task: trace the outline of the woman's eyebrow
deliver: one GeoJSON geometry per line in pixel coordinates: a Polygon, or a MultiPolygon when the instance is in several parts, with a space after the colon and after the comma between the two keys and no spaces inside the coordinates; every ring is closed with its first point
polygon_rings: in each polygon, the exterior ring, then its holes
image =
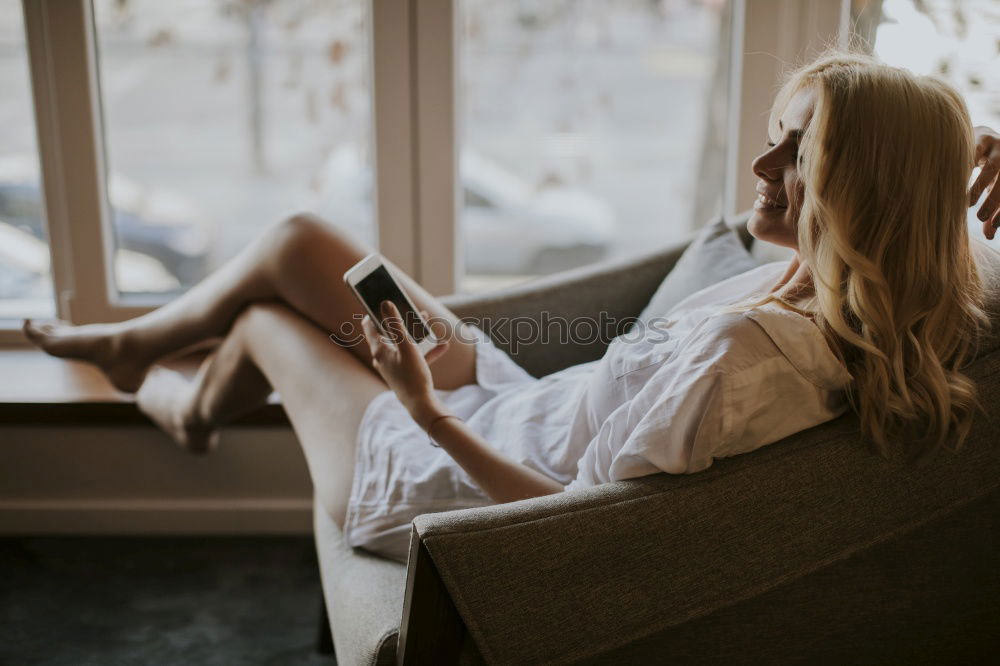
{"type": "MultiPolygon", "coordinates": [[[[797,143],[801,142],[801,139],[805,132],[804,128],[789,131],[789,136],[794,139],[797,143]]],[[[783,123],[779,118],[778,125],[779,131],[784,132],[784,127],[783,123]]]]}

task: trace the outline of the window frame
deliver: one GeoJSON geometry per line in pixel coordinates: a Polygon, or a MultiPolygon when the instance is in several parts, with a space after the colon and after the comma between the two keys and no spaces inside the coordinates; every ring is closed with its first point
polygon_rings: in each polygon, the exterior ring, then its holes
{"type": "MultiPolygon", "coordinates": [[[[99,93],[94,54],[92,14],[87,0],[57,2],[24,0],[22,4],[34,107],[44,212],[52,263],[56,315],[60,318],[79,323],[95,322],[110,314],[111,275],[109,270],[112,238],[105,192],[102,134],[100,126],[99,93]]],[[[127,317],[131,313],[121,312],[118,317],[127,317]]]]}
{"type": "MultiPolygon", "coordinates": [[[[454,292],[464,271],[459,231],[461,185],[458,178],[459,106],[457,96],[460,26],[458,0],[368,0],[375,182],[374,208],[379,250],[435,295],[454,292]]],[[[160,304],[147,297],[118,296],[112,276],[113,232],[105,179],[106,159],[92,0],[22,0],[39,154],[43,205],[49,237],[56,316],[77,324],[119,320],[143,314],[160,304]]],[[[754,178],[748,167],[763,141],[763,122],[786,63],[792,63],[830,43],[846,44],[851,0],[732,0],[733,10],[728,141],[725,172],[724,212],[731,214],[752,205],[754,178]]],[[[24,341],[19,329],[0,330],[0,342],[24,341]]]]}

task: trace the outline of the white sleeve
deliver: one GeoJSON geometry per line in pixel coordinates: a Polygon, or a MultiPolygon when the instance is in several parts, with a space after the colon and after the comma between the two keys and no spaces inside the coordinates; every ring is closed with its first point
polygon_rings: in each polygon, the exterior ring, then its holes
{"type": "Polygon", "coordinates": [[[683,363],[675,372],[665,373],[669,379],[654,378],[632,399],[615,410],[604,423],[579,462],[577,478],[567,486],[566,491],[608,482],[663,472],[679,474],[701,471],[711,465],[714,452],[724,445],[726,436],[725,417],[725,374],[712,366],[696,368],[683,363]]]}

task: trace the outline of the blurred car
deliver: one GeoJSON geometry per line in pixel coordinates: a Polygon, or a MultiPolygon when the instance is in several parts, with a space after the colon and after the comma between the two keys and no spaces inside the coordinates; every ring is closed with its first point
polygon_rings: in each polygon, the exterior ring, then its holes
{"type": "MultiPolygon", "coordinates": [[[[21,301],[44,300],[51,301],[53,292],[51,278],[49,249],[46,243],[28,232],[0,220],[0,301],[17,300],[21,301]]],[[[149,292],[164,292],[180,288],[177,278],[170,274],[160,262],[148,256],[128,250],[118,250],[115,255],[114,266],[115,276],[118,284],[129,284],[134,291],[149,292]]]]}
{"type": "MultiPolygon", "coordinates": [[[[614,212],[608,202],[582,189],[555,185],[534,187],[515,174],[473,151],[464,151],[461,156],[461,183],[464,208],[460,213],[467,271],[473,274],[544,274],[591,262],[602,257],[611,243],[616,225],[614,212]]],[[[374,240],[371,227],[373,190],[371,166],[356,146],[345,146],[333,152],[319,171],[314,187],[317,196],[309,209],[369,242],[374,240]]]]}
{"type": "MultiPolygon", "coordinates": [[[[113,213],[113,221],[119,249],[151,257],[181,284],[192,284],[207,272],[214,231],[212,221],[186,200],[173,193],[144,187],[119,174],[111,173],[108,180],[109,198],[113,213]]],[[[12,155],[0,157],[0,220],[11,226],[21,229],[37,239],[46,240],[37,160],[31,156],[12,155]]],[[[131,282],[120,282],[118,286],[127,291],[144,291],[131,282]]]]}

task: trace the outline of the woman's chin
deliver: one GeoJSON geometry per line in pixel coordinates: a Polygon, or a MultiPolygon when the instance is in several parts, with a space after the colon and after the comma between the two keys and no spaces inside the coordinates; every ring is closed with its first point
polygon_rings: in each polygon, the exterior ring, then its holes
{"type": "Polygon", "coordinates": [[[758,209],[754,209],[748,219],[747,224],[748,232],[758,240],[769,240],[769,237],[773,235],[776,221],[773,215],[768,212],[758,209]]]}
{"type": "Polygon", "coordinates": [[[787,222],[785,215],[788,209],[761,209],[755,208],[748,219],[747,226],[749,233],[758,240],[793,249],[797,249],[797,235],[787,222]]]}

